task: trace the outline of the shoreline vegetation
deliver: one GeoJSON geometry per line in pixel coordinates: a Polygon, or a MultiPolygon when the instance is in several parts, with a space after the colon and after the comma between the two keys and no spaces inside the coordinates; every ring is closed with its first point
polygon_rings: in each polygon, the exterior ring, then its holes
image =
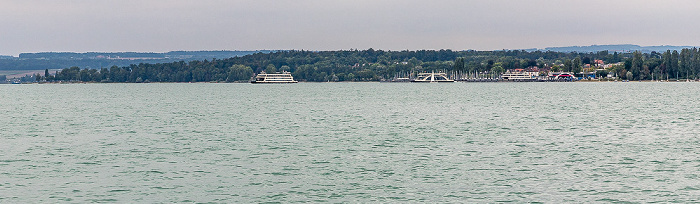
{"type": "Polygon", "coordinates": [[[642,53],[638,51],[621,53],[604,51],[586,53],[542,51],[505,50],[501,51],[463,51],[441,50],[393,51],[373,50],[308,51],[298,50],[261,53],[222,59],[183,61],[164,63],[140,63],[122,67],[114,66],[107,68],[91,69],[74,66],[50,73],[48,69],[42,74],[28,76],[29,82],[52,83],[129,83],[172,82],[182,83],[199,82],[248,82],[254,75],[263,71],[270,73],[285,71],[291,72],[295,80],[302,82],[380,82],[400,78],[410,77],[422,72],[443,72],[454,78],[485,78],[496,79],[507,71],[523,69],[539,71],[540,76],[545,76],[550,72],[567,72],[574,73],[584,81],[651,81],[696,81],[700,76],[700,51],[696,48],[687,48],[680,51],[674,51],[642,53]]]}
{"type": "MultiPolygon", "coordinates": [[[[40,82],[34,82],[20,83],[23,84],[247,84],[251,83],[247,81],[233,82],[147,82],[143,83],[125,82],[112,82],[108,83],[102,82],[84,82],[76,81],[68,82],[64,81],[60,82],[55,81],[53,82],[47,82],[44,81],[40,82]]],[[[700,82],[700,80],[692,80],[688,81],[684,80],[671,80],[667,81],[663,80],[649,80],[637,81],[617,80],[619,81],[611,80],[579,80],[577,81],[561,81],[539,82],[540,83],[558,83],[562,82],[567,83],[630,83],[666,83],[695,82],[700,82]]],[[[298,83],[365,83],[385,83],[378,81],[340,81],[322,82],[307,81],[298,83]]],[[[507,81],[485,82],[477,82],[457,81],[454,83],[539,83],[537,82],[529,82],[507,81]]],[[[401,82],[387,82],[390,83],[403,83],[401,82]]],[[[404,83],[410,83],[409,81],[404,83]]]]}
{"type": "MultiPolygon", "coordinates": [[[[21,83],[24,84],[140,84],[138,83],[147,84],[168,84],[172,83],[179,84],[224,84],[228,83],[237,84],[249,84],[251,81],[236,81],[232,82],[220,81],[198,82],[138,82],[140,83],[132,82],[105,82],[85,81],[87,82],[79,81],[38,81],[34,82],[21,83]]],[[[573,83],[630,83],[628,82],[637,83],[661,83],[696,82],[700,82],[700,78],[698,79],[678,80],[674,79],[666,80],[634,80],[612,79],[588,79],[569,81],[532,81],[529,83],[556,83],[560,82],[573,83]]],[[[381,81],[301,81],[300,83],[383,83],[414,83],[412,82],[403,82],[381,81]]],[[[459,81],[455,81],[455,83],[524,83],[520,81],[497,80],[499,81],[483,82],[459,81]]]]}

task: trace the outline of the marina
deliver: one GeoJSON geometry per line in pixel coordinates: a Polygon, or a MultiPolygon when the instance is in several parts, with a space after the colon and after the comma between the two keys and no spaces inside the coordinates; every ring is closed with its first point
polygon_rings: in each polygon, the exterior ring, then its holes
{"type": "Polygon", "coordinates": [[[522,69],[511,69],[502,74],[490,73],[487,72],[483,73],[463,74],[439,72],[428,72],[418,73],[414,75],[410,74],[407,76],[397,76],[390,79],[381,81],[382,82],[413,82],[426,83],[449,82],[570,82],[579,80],[581,79],[576,78],[574,74],[569,72],[552,72],[548,74],[530,70],[522,69]]]}

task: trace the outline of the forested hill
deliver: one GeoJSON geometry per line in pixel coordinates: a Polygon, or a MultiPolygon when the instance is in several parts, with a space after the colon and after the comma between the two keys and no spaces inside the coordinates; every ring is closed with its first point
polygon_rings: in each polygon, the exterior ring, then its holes
{"type": "Polygon", "coordinates": [[[462,51],[440,50],[400,51],[369,50],[319,51],[284,51],[268,53],[261,53],[224,59],[185,61],[152,64],[144,63],[121,67],[115,66],[99,69],[82,69],[75,67],[64,69],[57,73],[55,77],[49,76],[47,80],[110,82],[219,82],[248,81],[255,73],[264,72],[289,71],[298,81],[377,81],[391,78],[400,74],[435,71],[458,73],[490,72],[498,74],[513,68],[542,67],[558,71],[581,72],[584,65],[599,59],[608,64],[623,62],[625,66],[618,66],[612,70],[625,77],[627,70],[634,73],[633,77],[646,78],[650,72],[659,72],[667,75],[696,76],[700,69],[700,56],[697,49],[685,49],[680,53],[676,51],[661,53],[611,53],[604,51],[593,53],[566,53],[549,51],[545,52],[539,51],[529,52],[516,50],[500,51],[462,51]]]}
{"type": "Polygon", "coordinates": [[[68,52],[51,52],[29,53],[21,53],[19,57],[5,56],[0,55],[0,70],[29,70],[60,69],[75,66],[83,68],[89,68],[98,69],[103,67],[120,66],[129,66],[130,64],[149,63],[165,63],[178,61],[182,60],[186,61],[212,59],[223,59],[238,56],[242,56],[257,53],[269,53],[275,51],[269,50],[257,50],[255,51],[172,51],[163,53],[147,52],[88,52],[84,53],[68,52]]]}
{"type": "Polygon", "coordinates": [[[628,52],[639,51],[643,53],[660,52],[660,53],[669,50],[674,51],[672,50],[680,51],[683,49],[691,49],[693,46],[673,46],[669,45],[653,46],[643,46],[628,44],[619,44],[617,45],[601,45],[579,46],[555,47],[548,47],[544,49],[545,51],[566,52],[578,52],[583,53],[604,51],[613,52],[628,52]]]}

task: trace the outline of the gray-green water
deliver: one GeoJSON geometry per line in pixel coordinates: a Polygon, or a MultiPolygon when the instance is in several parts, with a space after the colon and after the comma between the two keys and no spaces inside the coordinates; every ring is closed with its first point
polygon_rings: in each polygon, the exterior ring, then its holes
{"type": "Polygon", "coordinates": [[[700,83],[461,83],[439,84],[329,83],[301,83],[284,85],[221,84],[127,84],[1,85],[0,91],[0,203],[108,202],[127,203],[176,202],[222,202],[227,203],[288,202],[518,202],[700,202],[700,83]]]}

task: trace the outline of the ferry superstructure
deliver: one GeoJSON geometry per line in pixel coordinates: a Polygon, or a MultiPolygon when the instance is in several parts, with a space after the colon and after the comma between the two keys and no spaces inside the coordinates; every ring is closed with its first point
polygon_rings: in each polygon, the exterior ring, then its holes
{"type": "Polygon", "coordinates": [[[538,80],[538,78],[539,72],[531,72],[525,71],[521,69],[515,69],[517,70],[509,71],[501,75],[501,79],[508,81],[534,81],[538,80]]]}
{"type": "Polygon", "coordinates": [[[295,81],[292,76],[290,72],[275,73],[269,74],[264,72],[264,71],[254,77],[256,78],[250,83],[296,83],[299,81],[295,81]]]}

